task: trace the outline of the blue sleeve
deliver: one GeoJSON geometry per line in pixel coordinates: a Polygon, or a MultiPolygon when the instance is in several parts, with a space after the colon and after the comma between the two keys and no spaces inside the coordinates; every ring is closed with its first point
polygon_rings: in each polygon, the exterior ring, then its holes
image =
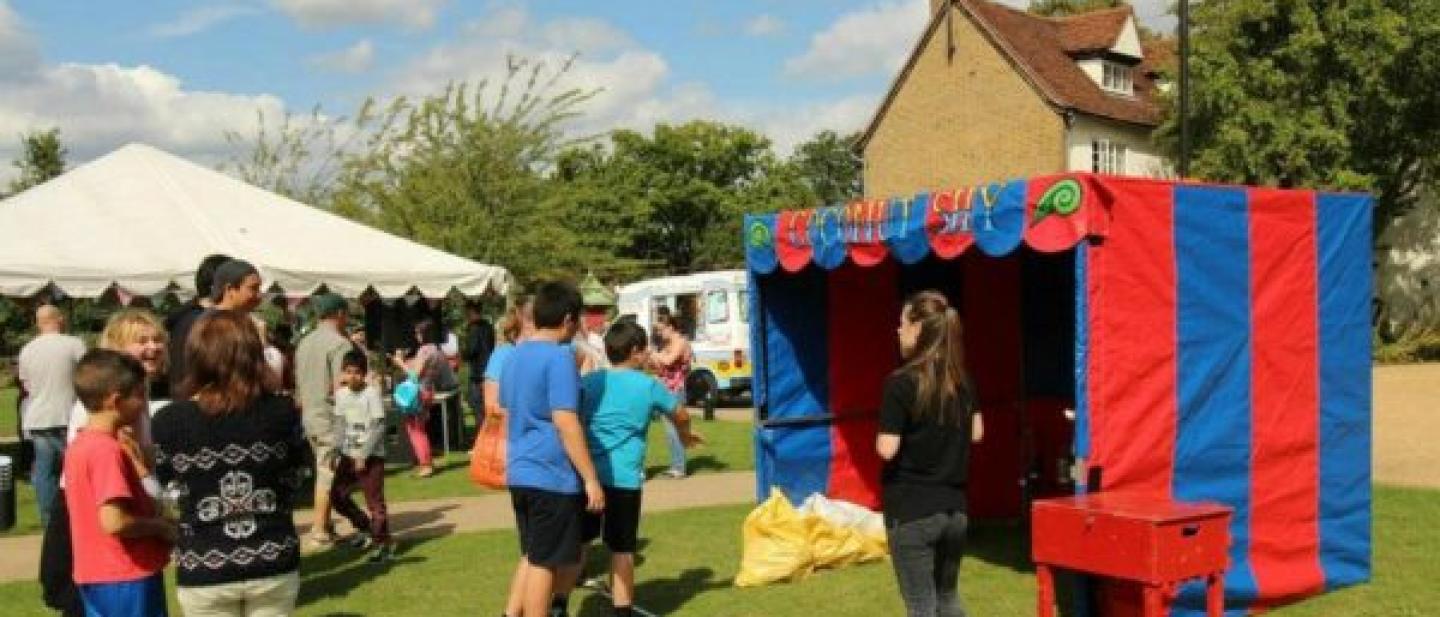
{"type": "Polygon", "coordinates": [[[578,370],[569,352],[563,351],[550,356],[546,366],[547,376],[549,408],[547,412],[563,409],[578,412],[580,381],[578,370]]]}
{"type": "Polygon", "coordinates": [[[496,381],[500,381],[500,375],[505,362],[513,348],[511,345],[502,345],[493,352],[488,361],[484,369],[483,376],[485,380],[496,381]]]}
{"type": "Polygon", "coordinates": [[[656,379],[650,378],[651,386],[650,390],[651,394],[652,404],[655,410],[664,415],[673,416],[675,410],[678,402],[675,396],[665,387],[663,383],[656,379]]]}

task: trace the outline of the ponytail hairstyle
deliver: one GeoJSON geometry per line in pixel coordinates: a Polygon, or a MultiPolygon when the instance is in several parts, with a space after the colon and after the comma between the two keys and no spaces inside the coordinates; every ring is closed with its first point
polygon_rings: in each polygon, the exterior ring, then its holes
{"type": "Polygon", "coordinates": [[[958,313],[941,293],[928,289],[913,295],[903,306],[906,321],[918,324],[920,329],[912,352],[900,370],[914,373],[918,384],[917,404],[912,411],[912,416],[919,419],[933,416],[938,424],[960,427],[965,410],[960,409],[961,399],[970,385],[963,347],[963,326],[958,313]]]}

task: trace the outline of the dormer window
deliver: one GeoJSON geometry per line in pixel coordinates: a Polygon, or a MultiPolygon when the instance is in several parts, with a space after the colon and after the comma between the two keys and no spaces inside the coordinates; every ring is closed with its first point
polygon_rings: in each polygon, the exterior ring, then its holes
{"type": "Polygon", "coordinates": [[[1114,93],[1126,95],[1133,95],[1133,68],[1111,61],[1103,61],[1102,72],[1103,78],[1101,84],[1105,90],[1114,93]]]}

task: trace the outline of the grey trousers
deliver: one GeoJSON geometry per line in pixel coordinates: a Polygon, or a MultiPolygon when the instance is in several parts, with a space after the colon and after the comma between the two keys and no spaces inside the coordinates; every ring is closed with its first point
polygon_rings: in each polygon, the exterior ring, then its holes
{"type": "Polygon", "coordinates": [[[966,515],[962,512],[935,514],[924,518],[887,527],[887,535],[899,588],[909,617],[966,617],[958,592],[958,581],[968,522],[966,515]]]}

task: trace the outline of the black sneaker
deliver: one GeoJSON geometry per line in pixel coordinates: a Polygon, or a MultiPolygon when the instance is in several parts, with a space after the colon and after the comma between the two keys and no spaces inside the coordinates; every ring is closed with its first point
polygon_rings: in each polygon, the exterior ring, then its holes
{"type": "Polygon", "coordinates": [[[362,531],[355,533],[346,540],[346,544],[351,548],[363,551],[371,548],[374,544],[373,538],[367,533],[362,531]]]}
{"type": "Polygon", "coordinates": [[[392,541],[380,545],[378,549],[369,557],[368,562],[375,564],[386,564],[394,561],[395,557],[395,545],[392,541]]]}

